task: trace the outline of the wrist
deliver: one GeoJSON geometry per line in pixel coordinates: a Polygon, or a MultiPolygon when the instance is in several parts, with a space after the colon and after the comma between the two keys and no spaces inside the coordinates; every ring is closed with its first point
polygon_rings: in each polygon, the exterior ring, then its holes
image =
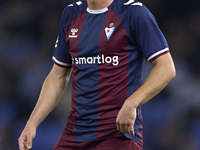
{"type": "Polygon", "coordinates": [[[135,109],[140,105],[136,102],[132,102],[132,108],[136,108],[135,109]]]}
{"type": "Polygon", "coordinates": [[[33,122],[35,121],[29,120],[28,119],[26,126],[31,126],[35,128],[37,128],[37,125],[33,122]]]}
{"type": "Polygon", "coordinates": [[[127,99],[126,102],[130,103],[128,105],[132,108],[136,109],[139,105],[139,103],[131,99],[127,99]]]}

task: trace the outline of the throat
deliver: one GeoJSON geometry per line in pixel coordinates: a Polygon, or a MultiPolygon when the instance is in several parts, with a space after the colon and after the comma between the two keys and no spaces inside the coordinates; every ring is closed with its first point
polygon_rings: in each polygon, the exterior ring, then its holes
{"type": "Polygon", "coordinates": [[[88,6],[89,9],[93,10],[97,10],[105,8],[109,6],[114,0],[87,0],[88,6]]]}

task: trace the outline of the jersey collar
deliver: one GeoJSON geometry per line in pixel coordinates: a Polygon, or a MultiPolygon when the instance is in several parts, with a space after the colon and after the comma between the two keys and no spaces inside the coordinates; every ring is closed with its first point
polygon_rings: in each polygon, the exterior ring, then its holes
{"type": "Polygon", "coordinates": [[[91,14],[100,14],[105,12],[109,10],[108,9],[107,7],[99,10],[92,10],[88,8],[87,7],[87,12],[91,14]]]}

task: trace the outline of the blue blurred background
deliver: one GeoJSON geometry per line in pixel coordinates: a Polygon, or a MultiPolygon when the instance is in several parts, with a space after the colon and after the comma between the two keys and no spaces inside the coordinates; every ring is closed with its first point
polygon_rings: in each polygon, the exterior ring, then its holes
{"type": "MultiPolygon", "coordinates": [[[[51,58],[53,52],[62,11],[66,5],[75,2],[75,0],[1,0],[0,3],[0,98],[0,150],[18,150],[18,139],[36,103],[43,81],[48,74],[53,64],[51,58]]],[[[141,0],[150,10],[154,15],[169,44],[170,48],[177,70],[177,76],[162,92],[150,101],[142,106],[144,127],[144,150],[200,150],[200,63],[199,59],[200,55],[200,0],[194,0],[190,1],[186,0],[141,0]]],[[[64,128],[70,109],[71,92],[70,84],[59,104],[47,118],[38,128],[36,137],[33,143],[33,150],[51,150],[57,142],[64,128]]],[[[152,67],[150,63],[146,62],[144,68],[144,77],[146,78],[152,67]]]]}

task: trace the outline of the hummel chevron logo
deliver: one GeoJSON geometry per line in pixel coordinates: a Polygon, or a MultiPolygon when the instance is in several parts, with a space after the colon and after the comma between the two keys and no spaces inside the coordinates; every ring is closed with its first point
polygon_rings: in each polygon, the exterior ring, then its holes
{"type": "Polygon", "coordinates": [[[72,30],[71,28],[71,32],[72,32],[70,36],[69,34],[69,38],[77,38],[79,36],[75,34],[79,31],[78,30],[77,28],[73,28],[72,30]]]}

